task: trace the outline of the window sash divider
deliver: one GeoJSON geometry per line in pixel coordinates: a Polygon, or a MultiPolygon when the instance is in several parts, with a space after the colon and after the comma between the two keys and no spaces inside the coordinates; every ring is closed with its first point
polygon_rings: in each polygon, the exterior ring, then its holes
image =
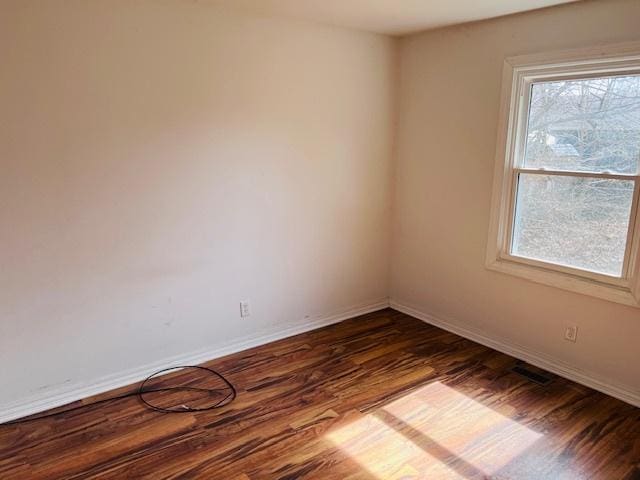
{"type": "Polygon", "coordinates": [[[637,182],[640,178],[640,175],[626,174],[617,174],[605,172],[579,171],[565,171],[561,170],[539,169],[516,167],[512,168],[515,174],[523,173],[526,174],[549,175],[560,176],[589,178],[597,178],[617,180],[628,180],[637,182]]]}

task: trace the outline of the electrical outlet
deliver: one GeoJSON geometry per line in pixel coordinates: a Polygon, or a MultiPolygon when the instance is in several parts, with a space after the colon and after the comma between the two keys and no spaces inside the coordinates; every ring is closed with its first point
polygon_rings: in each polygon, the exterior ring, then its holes
{"type": "Polygon", "coordinates": [[[250,303],[248,300],[244,300],[240,302],[240,315],[242,318],[250,316],[250,303]]]}
{"type": "Polygon", "coordinates": [[[577,335],[578,327],[574,325],[566,327],[565,332],[565,340],[570,341],[575,343],[577,339],[577,335]]]}

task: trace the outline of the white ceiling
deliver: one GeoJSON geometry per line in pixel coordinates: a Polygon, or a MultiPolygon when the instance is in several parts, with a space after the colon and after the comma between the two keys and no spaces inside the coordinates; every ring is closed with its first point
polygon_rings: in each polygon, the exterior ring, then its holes
{"type": "Polygon", "coordinates": [[[208,0],[209,2],[268,15],[278,15],[336,25],[385,34],[399,35],[437,27],[483,19],[570,2],[575,0],[208,0]]]}

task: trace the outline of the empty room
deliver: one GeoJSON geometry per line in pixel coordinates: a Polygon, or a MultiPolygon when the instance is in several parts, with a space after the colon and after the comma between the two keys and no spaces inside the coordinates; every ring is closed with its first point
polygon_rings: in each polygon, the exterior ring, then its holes
{"type": "Polygon", "coordinates": [[[640,0],[0,0],[0,479],[435,480],[640,480],[640,0]]]}

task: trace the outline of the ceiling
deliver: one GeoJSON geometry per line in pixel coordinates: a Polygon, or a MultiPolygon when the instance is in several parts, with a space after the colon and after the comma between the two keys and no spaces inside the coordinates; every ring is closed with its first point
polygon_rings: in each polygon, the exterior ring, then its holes
{"type": "Polygon", "coordinates": [[[570,2],[576,0],[207,0],[211,3],[242,9],[265,15],[276,15],[318,22],[386,34],[400,35],[442,26],[478,20],[570,2]]]}

